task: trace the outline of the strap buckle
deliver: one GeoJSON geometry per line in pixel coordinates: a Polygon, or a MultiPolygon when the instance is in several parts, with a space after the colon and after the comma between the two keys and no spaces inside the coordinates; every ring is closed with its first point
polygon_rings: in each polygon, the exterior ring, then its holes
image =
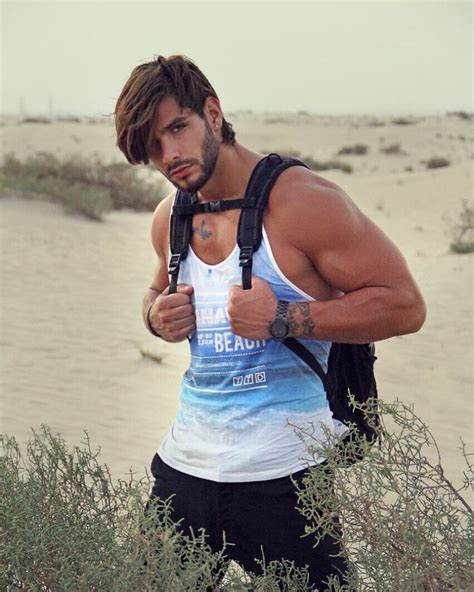
{"type": "Polygon", "coordinates": [[[169,269],[168,271],[170,275],[175,275],[179,270],[180,265],[181,261],[181,254],[172,254],[170,260],[169,265],[169,269]]]}
{"type": "Polygon", "coordinates": [[[239,261],[239,265],[242,267],[247,267],[252,263],[253,247],[251,246],[245,246],[240,249],[239,261]]]}
{"type": "Polygon", "coordinates": [[[221,203],[223,203],[219,200],[214,200],[216,201],[211,201],[206,204],[209,207],[207,208],[209,212],[217,212],[221,211],[221,203]]]}

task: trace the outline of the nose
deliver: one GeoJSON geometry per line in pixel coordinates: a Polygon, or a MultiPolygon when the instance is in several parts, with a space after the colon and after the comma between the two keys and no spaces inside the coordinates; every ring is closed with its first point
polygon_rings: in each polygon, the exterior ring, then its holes
{"type": "Polygon", "coordinates": [[[174,163],[180,159],[180,152],[177,143],[173,141],[173,139],[168,137],[167,139],[163,138],[161,142],[161,155],[163,163],[166,169],[168,169],[173,166],[174,163]]]}

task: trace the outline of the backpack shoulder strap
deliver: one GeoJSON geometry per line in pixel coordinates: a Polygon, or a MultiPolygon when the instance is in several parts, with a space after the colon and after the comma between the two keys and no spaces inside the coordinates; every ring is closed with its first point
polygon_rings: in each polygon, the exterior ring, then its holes
{"type": "Polygon", "coordinates": [[[288,337],[283,340],[283,344],[288,348],[309,366],[319,377],[323,385],[326,388],[327,376],[314,354],[297,339],[293,337],[288,337]]]}
{"type": "MultiPolygon", "coordinates": [[[[169,293],[175,293],[177,288],[177,283],[181,261],[185,259],[187,255],[192,231],[192,222],[193,216],[189,213],[176,213],[173,206],[173,210],[170,219],[170,246],[171,256],[169,264],[170,286],[169,293]]],[[[197,203],[198,200],[196,195],[182,190],[178,190],[174,202],[174,206],[187,206],[197,203]]]]}
{"type": "Polygon", "coordinates": [[[272,153],[258,162],[249,180],[245,198],[255,200],[255,207],[242,209],[239,221],[237,239],[240,250],[239,262],[242,269],[242,289],[251,289],[252,265],[252,255],[260,247],[262,236],[263,213],[267,205],[271,190],[280,174],[290,166],[302,166],[309,168],[302,161],[272,153]]]}

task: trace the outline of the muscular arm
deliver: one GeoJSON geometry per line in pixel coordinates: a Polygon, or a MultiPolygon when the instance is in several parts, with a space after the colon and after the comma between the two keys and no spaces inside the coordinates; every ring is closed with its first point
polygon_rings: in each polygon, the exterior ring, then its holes
{"type": "MultiPolygon", "coordinates": [[[[368,342],[417,331],[423,324],[426,312],[423,299],[402,255],[397,248],[374,223],[369,220],[339,188],[328,182],[322,183],[310,173],[297,171],[292,181],[281,184],[270,204],[273,228],[285,234],[290,244],[308,258],[316,272],[330,286],[340,291],[341,297],[307,303],[291,304],[288,311],[292,336],[342,342],[368,342]],[[293,199],[283,199],[285,195],[295,195],[293,199]]],[[[252,296],[237,288],[232,288],[229,304],[232,319],[240,318],[235,327],[240,335],[256,339],[268,337],[268,326],[273,318],[277,301],[265,282],[255,280],[252,296]],[[249,306],[240,307],[244,300],[249,306]]]]}
{"type": "Polygon", "coordinates": [[[167,269],[167,255],[169,240],[169,219],[172,202],[174,197],[174,193],[160,203],[155,211],[152,221],[151,238],[157,257],[157,261],[152,282],[148,290],[144,295],[142,312],[144,321],[147,326],[147,314],[150,309],[149,319],[153,329],[166,341],[175,342],[183,341],[191,333],[195,330],[195,322],[194,309],[190,302],[190,296],[192,292],[192,286],[179,285],[175,294],[169,294],[169,283],[167,269]]]}

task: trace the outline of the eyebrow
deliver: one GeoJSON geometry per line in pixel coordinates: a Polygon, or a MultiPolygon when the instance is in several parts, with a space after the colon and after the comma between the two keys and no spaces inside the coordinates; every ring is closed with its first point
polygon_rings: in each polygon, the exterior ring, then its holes
{"type": "Polygon", "coordinates": [[[187,116],[177,116],[173,121],[163,128],[162,128],[158,130],[158,134],[163,134],[165,133],[175,126],[180,123],[184,123],[188,118],[187,116]]]}

